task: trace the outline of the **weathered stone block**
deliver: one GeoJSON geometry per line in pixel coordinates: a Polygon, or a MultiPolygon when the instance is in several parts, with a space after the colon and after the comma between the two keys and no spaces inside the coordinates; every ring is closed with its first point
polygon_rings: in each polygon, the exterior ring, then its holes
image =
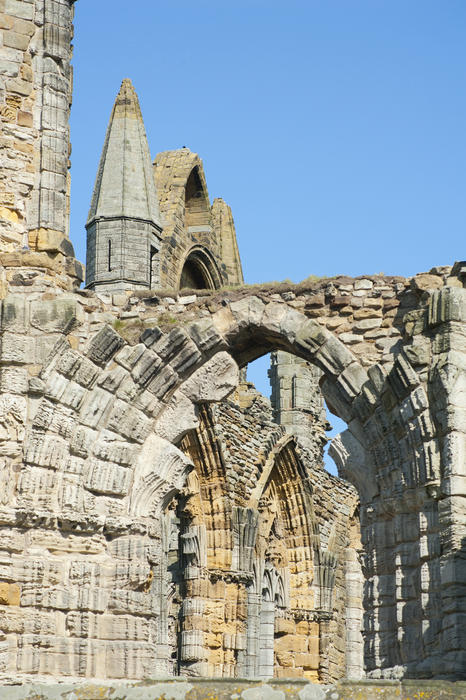
{"type": "Polygon", "coordinates": [[[21,594],[19,585],[2,582],[0,582],[0,605],[16,606],[20,606],[20,598],[21,594]]]}
{"type": "Polygon", "coordinates": [[[338,375],[349,365],[354,362],[355,359],[353,354],[340,342],[332,336],[330,336],[315,354],[316,362],[326,371],[333,375],[338,375]]]}
{"type": "Polygon", "coordinates": [[[93,428],[97,427],[113,399],[112,395],[108,392],[102,389],[95,387],[85,398],[80,410],[81,421],[83,425],[93,428]]]}
{"type": "Polygon", "coordinates": [[[74,298],[69,299],[56,299],[52,301],[35,301],[31,302],[31,326],[47,333],[53,333],[58,331],[62,333],[69,333],[73,328],[82,318],[82,311],[80,306],[74,298]]]}
{"type": "Polygon", "coordinates": [[[118,465],[98,460],[92,460],[89,465],[87,474],[84,481],[84,485],[90,490],[95,492],[119,496],[125,495],[128,491],[131,475],[131,471],[118,465]]]}
{"type": "Polygon", "coordinates": [[[87,354],[90,360],[99,365],[104,366],[109,362],[118,351],[121,348],[125,345],[125,342],[121,336],[116,333],[113,329],[106,325],[91,341],[87,354]]]}
{"type": "Polygon", "coordinates": [[[33,337],[4,332],[2,336],[1,341],[0,362],[4,365],[8,364],[12,365],[34,363],[35,359],[35,344],[33,337]]]}
{"type": "Polygon", "coordinates": [[[442,289],[435,291],[429,302],[428,313],[428,322],[431,327],[441,323],[453,321],[466,321],[466,290],[460,288],[446,287],[442,289]]]}

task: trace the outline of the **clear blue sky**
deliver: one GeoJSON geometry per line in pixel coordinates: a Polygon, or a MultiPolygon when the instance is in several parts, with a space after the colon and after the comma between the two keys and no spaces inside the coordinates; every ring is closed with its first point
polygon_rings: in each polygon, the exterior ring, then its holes
{"type": "Polygon", "coordinates": [[[246,282],[290,279],[296,282],[310,275],[379,273],[410,275],[466,257],[466,2],[462,0],[201,0],[80,0],[76,4],[74,68],[75,82],[71,129],[72,147],[72,238],[79,259],[85,260],[85,221],[110,111],[122,78],[131,77],[139,96],[152,153],[187,146],[203,157],[211,200],[220,195],[232,206],[246,282]]]}

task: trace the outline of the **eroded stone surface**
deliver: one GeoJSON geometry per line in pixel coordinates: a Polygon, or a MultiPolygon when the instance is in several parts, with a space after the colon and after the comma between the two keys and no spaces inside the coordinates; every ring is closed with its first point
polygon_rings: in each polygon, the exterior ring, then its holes
{"type": "MultiPolygon", "coordinates": [[[[366,667],[372,674],[401,675],[407,673],[461,675],[463,666],[461,610],[462,478],[464,367],[461,324],[464,289],[444,285],[445,303],[437,290],[418,309],[432,322],[404,335],[400,353],[369,368],[320,321],[312,321],[267,292],[232,306],[223,293],[221,331],[211,334],[206,312],[217,324],[216,296],[179,306],[179,329],[160,331],[160,309],[135,298],[130,322],[140,314],[144,342],[127,343],[124,311],[94,297],[43,292],[36,286],[28,294],[8,296],[3,303],[1,430],[2,476],[7,487],[1,517],[5,556],[0,573],[3,605],[13,612],[4,618],[3,677],[48,673],[53,676],[143,677],[174,670],[177,609],[182,604],[181,647],[175,663],[192,675],[257,674],[302,675],[323,680],[362,671],[357,637],[362,610],[357,537],[338,541],[338,522],[347,523],[341,532],[352,533],[355,496],[327,510],[338,492],[337,481],[322,493],[324,473],[298,465],[320,447],[318,441],[298,450],[278,425],[262,445],[255,427],[260,422],[263,437],[269,411],[248,391],[218,408],[205,406],[228,395],[237,381],[235,358],[278,346],[320,366],[326,399],[348,422],[350,436],[339,450],[342,469],[359,490],[365,589],[364,635],[366,667]],[[278,605],[261,632],[252,621],[264,605],[254,592],[259,570],[278,605]],[[299,523],[302,516],[315,541],[295,539],[281,550],[287,522],[299,523]],[[272,657],[260,651],[271,622],[275,628],[272,657]],[[293,510],[276,519],[283,503],[293,510]],[[342,555],[351,542],[355,556],[342,555]],[[39,317],[41,294],[48,294],[39,317]],[[108,319],[121,320],[112,329],[108,319]]],[[[317,410],[313,420],[315,435],[323,434],[322,417],[317,410]]]]}
{"type": "Polygon", "coordinates": [[[466,688],[464,683],[458,683],[419,681],[411,683],[380,682],[352,683],[337,684],[332,686],[320,686],[305,682],[301,683],[291,680],[282,682],[272,681],[265,683],[246,681],[240,679],[224,681],[213,680],[156,680],[148,681],[143,684],[106,685],[94,683],[83,685],[64,684],[59,686],[32,684],[23,688],[11,687],[3,688],[5,700],[26,700],[34,694],[38,697],[46,696],[48,700],[73,700],[77,697],[83,700],[116,700],[123,697],[129,700],[154,700],[161,698],[168,700],[203,700],[214,697],[220,700],[279,700],[284,697],[299,700],[371,700],[376,697],[386,700],[409,700],[420,697],[430,700],[455,700],[466,697],[466,688]]]}
{"type": "MultiPolygon", "coordinates": [[[[187,149],[158,155],[154,170],[159,199],[160,221],[145,148],[138,161],[153,202],[141,219],[130,211],[135,236],[143,222],[164,230],[155,255],[144,246],[144,293],[130,292],[124,284],[98,293],[76,289],[83,273],[67,237],[71,24],[71,0],[0,0],[1,48],[0,118],[2,122],[0,198],[0,297],[2,301],[0,371],[0,678],[9,682],[61,679],[142,679],[164,674],[300,678],[330,682],[345,676],[462,678],[466,664],[464,565],[466,498],[465,263],[435,269],[408,279],[380,275],[198,293],[178,294],[177,288],[243,283],[231,212],[222,199],[210,205],[201,160],[187,149]],[[270,350],[275,354],[273,409],[282,426],[272,423],[270,408],[244,381],[237,369],[270,350]],[[321,465],[325,429],[322,394],[331,410],[347,422],[349,428],[332,447],[342,473],[353,485],[322,473],[321,465]],[[173,288],[169,293],[150,289],[155,279],[173,288]]],[[[302,683],[298,696],[351,697],[373,691],[384,697],[404,697],[415,685],[393,683],[316,688],[302,683]]],[[[176,687],[177,696],[204,697],[207,689],[191,681],[159,687],[160,696],[176,687]]],[[[127,84],[121,96],[127,119],[139,116],[127,84]]],[[[434,685],[424,697],[450,697],[460,686],[434,685]]],[[[288,681],[259,691],[279,698],[292,687],[288,681]]],[[[255,695],[259,689],[239,683],[237,694],[255,695]]],[[[90,257],[109,251],[107,239],[90,257]]],[[[214,691],[228,698],[227,684],[214,691]]]]}

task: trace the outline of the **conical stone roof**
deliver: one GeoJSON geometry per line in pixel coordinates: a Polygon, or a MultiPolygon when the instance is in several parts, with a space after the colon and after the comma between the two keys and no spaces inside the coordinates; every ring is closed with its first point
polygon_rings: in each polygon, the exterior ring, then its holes
{"type": "Polygon", "coordinates": [[[134,87],[129,79],[124,79],[113,108],[98,171],[88,218],[88,225],[96,218],[102,217],[107,218],[129,217],[154,222],[161,230],[159,207],[148,143],[139,103],[134,87]]]}

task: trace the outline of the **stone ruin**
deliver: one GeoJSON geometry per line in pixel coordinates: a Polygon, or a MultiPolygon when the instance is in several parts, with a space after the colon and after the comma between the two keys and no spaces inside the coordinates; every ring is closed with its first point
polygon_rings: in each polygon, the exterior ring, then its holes
{"type": "Polygon", "coordinates": [[[86,288],[79,288],[85,272],[75,257],[68,233],[70,67],[73,3],[69,0],[0,0],[1,60],[0,291],[1,302],[0,403],[0,680],[4,683],[82,679],[123,680],[166,676],[309,680],[328,684],[343,678],[466,678],[466,516],[466,262],[437,268],[409,279],[382,276],[309,280],[297,285],[244,286],[231,210],[220,198],[210,204],[201,159],[188,149],[160,153],[152,165],[138,101],[131,82],[124,80],[111,116],[88,219],[86,288]],[[349,427],[330,444],[341,479],[323,470],[326,420],[323,400],[349,427]],[[270,351],[271,404],[246,381],[245,366],[270,351]]]}

